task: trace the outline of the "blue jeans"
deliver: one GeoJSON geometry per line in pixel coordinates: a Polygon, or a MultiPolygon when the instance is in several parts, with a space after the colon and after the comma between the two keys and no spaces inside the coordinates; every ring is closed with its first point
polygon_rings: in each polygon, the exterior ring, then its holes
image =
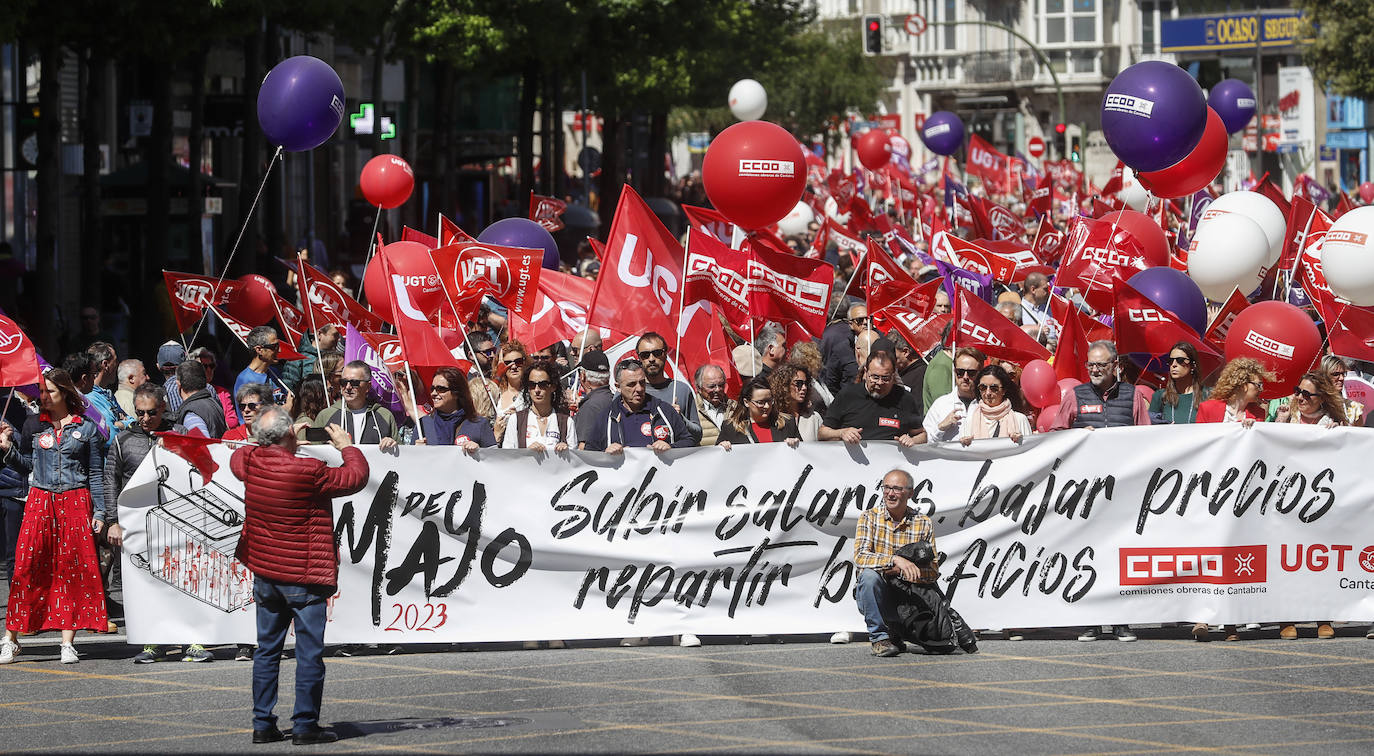
{"type": "Polygon", "coordinates": [[[254,730],[266,730],[276,726],[277,719],[273,712],[277,702],[280,658],[289,626],[295,621],[296,656],[294,732],[301,733],[318,727],[325,673],[323,658],[323,639],[327,616],[326,600],[336,591],[333,586],[310,586],[279,583],[257,576],[254,583],[257,626],[257,647],[253,661],[254,730]]]}
{"type": "Polygon", "coordinates": [[[860,611],[864,618],[868,629],[869,640],[873,642],[888,639],[889,634],[884,616],[884,610],[890,608],[891,600],[888,594],[888,587],[884,576],[874,569],[866,568],[861,570],[853,592],[860,611]]]}

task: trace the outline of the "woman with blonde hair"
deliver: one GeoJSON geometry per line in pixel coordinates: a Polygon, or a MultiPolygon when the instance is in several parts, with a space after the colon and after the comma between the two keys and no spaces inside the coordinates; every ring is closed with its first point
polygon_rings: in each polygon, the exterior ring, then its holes
{"type": "Polygon", "coordinates": [[[1266,382],[1276,380],[1275,375],[1266,369],[1263,364],[1253,358],[1239,357],[1226,364],[1221,373],[1209,399],[1199,403],[1195,423],[1240,422],[1249,428],[1255,421],[1264,421],[1266,416],[1264,408],[1258,403],[1266,382]]]}
{"type": "Polygon", "coordinates": [[[795,344],[789,355],[788,361],[800,365],[805,368],[811,378],[811,390],[812,404],[817,412],[823,412],[828,405],[834,401],[834,396],[819,378],[822,373],[823,359],[820,351],[815,343],[809,340],[805,340],[795,344]]]}
{"type": "Polygon", "coordinates": [[[804,365],[794,362],[787,362],[772,373],[769,381],[778,411],[793,417],[803,441],[817,441],[819,429],[823,421],[822,413],[815,407],[814,382],[808,369],[804,365]]]}
{"type": "Polygon", "coordinates": [[[1349,425],[1344,401],[1339,390],[1321,373],[1311,372],[1302,376],[1290,397],[1282,400],[1275,414],[1275,421],[1281,423],[1312,424],[1327,428],[1349,425]]]}

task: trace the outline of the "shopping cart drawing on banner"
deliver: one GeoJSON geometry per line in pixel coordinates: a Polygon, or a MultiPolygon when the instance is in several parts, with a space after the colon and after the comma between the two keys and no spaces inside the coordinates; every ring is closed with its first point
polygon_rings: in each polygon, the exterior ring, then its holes
{"type": "Polygon", "coordinates": [[[243,516],[227,503],[224,497],[242,502],[241,497],[212,480],[207,485],[196,487],[195,470],[188,471],[187,493],[180,492],[167,483],[171,472],[160,464],[157,468],[159,504],[146,513],[146,545],[143,552],[129,555],[133,564],[162,582],[195,599],[227,613],[234,612],[252,603],[252,574],[234,556],[243,524],[243,516]]]}

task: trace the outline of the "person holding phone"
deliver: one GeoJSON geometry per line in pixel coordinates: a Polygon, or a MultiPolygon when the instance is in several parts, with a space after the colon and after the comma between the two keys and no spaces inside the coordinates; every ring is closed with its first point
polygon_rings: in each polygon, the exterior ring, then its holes
{"type": "Polygon", "coordinates": [[[73,643],[76,629],[107,631],[108,616],[93,535],[105,526],[106,503],[103,483],[105,445],[95,423],[83,416],[85,402],[66,371],[55,367],[45,371],[40,389],[41,414],[28,418],[19,433],[8,423],[0,424],[0,460],[31,476],[7,607],[5,636],[0,642],[0,664],[12,663],[19,652],[18,634],[58,629],[61,633],[60,660],[65,665],[81,661],[73,643]]]}

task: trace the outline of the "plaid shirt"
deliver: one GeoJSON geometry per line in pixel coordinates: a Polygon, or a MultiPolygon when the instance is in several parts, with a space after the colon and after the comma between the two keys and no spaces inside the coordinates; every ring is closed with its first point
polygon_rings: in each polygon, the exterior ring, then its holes
{"type": "MultiPolygon", "coordinates": [[[[880,503],[863,513],[857,525],[854,546],[854,563],[856,567],[884,570],[894,565],[893,553],[900,547],[923,540],[930,542],[933,550],[935,545],[931,520],[909,508],[905,516],[899,521],[894,521],[885,506],[880,503]]],[[[921,582],[933,582],[938,576],[938,569],[931,567],[921,567],[920,573],[921,582]]]]}

